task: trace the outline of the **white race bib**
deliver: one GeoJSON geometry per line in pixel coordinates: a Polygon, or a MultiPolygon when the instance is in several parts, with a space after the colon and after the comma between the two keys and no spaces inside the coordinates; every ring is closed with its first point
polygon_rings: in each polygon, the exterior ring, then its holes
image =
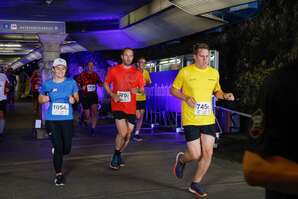
{"type": "Polygon", "coordinates": [[[96,85],[92,84],[88,84],[87,87],[87,92],[94,92],[96,89],[96,85]]]}
{"type": "Polygon", "coordinates": [[[195,104],[195,115],[210,115],[211,113],[212,108],[210,103],[208,102],[199,102],[195,104]]]}
{"type": "Polygon", "coordinates": [[[120,91],[117,92],[117,93],[120,99],[120,102],[130,102],[131,100],[131,96],[130,92],[120,91]]]}
{"type": "Polygon", "coordinates": [[[69,104],[67,103],[53,103],[52,106],[52,115],[69,115],[69,104]]]}

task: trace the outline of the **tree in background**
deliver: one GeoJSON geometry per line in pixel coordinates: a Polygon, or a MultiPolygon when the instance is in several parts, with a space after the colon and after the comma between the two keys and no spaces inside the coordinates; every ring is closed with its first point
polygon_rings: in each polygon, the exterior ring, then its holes
{"type": "Polygon", "coordinates": [[[255,17],[251,19],[232,27],[227,28],[215,41],[218,41],[217,45],[220,50],[222,59],[221,60],[224,76],[229,76],[229,80],[234,82],[234,87],[239,98],[240,109],[250,112],[254,109],[256,101],[257,94],[265,78],[273,71],[278,68],[282,67],[289,61],[298,56],[298,1],[278,0],[280,1],[270,0],[264,0],[261,12],[255,17]]]}

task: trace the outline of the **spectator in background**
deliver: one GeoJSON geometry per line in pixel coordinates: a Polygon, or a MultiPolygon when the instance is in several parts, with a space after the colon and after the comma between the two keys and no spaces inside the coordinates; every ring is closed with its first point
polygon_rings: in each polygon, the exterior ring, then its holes
{"type": "Polygon", "coordinates": [[[25,98],[26,96],[26,84],[27,80],[29,77],[27,73],[25,71],[21,71],[19,75],[19,82],[18,86],[19,84],[18,93],[18,98],[25,98]]]}
{"type": "Polygon", "coordinates": [[[14,109],[15,99],[15,88],[17,84],[16,76],[13,74],[13,70],[12,68],[8,68],[7,73],[7,77],[9,81],[9,91],[7,97],[7,101],[10,108],[14,109]]]}
{"type": "Polygon", "coordinates": [[[41,77],[41,75],[38,69],[35,69],[32,74],[30,80],[31,90],[33,98],[33,113],[39,115],[39,108],[40,106],[38,102],[39,90],[42,82],[41,77]]]}
{"type": "MultiPolygon", "coordinates": [[[[85,126],[87,126],[87,124],[84,120],[84,112],[81,102],[80,103],[74,104],[74,109],[79,115],[79,123],[81,126],[84,122],[85,126]]],[[[77,68],[77,72],[76,75],[73,76],[73,78],[77,83],[79,88],[78,95],[79,93],[79,98],[82,99],[83,95],[83,91],[80,87],[78,82],[79,80],[79,78],[81,74],[84,70],[82,66],[78,66],[77,68]]]]}
{"type": "Polygon", "coordinates": [[[9,81],[7,77],[3,72],[3,70],[1,67],[0,72],[0,141],[2,140],[5,124],[5,119],[6,105],[7,95],[9,92],[9,81]]]}

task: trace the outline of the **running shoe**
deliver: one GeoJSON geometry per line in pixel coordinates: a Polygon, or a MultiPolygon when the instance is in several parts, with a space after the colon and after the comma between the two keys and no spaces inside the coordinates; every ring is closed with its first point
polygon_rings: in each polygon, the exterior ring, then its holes
{"type": "Polygon", "coordinates": [[[173,170],[173,175],[180,179],[183,178],[183,174],[185,166],[185,163],[181,163],[180,158],[181,160],[181,158],[184,154],[183,152],[179,152],[178,154],[177,152],[176,159],[175,163],[173,167],[173,168],[172,172],[173,170]]]}
{"type": "Polygon", "coordinates": [[[192,182],[191,185],[188,190],[192,193],[194,193],[196,196],[201,197],[206,197],[208,194],[204,191],[203,187],[200,183],[192,182]]]}
{"type": "Polygon", "coordinates": [[[134,139],[132,140],[138,142],[143,141],[143,138],[139,135],[133,135],[132,139],[134,139]]]}
{"type": "Polygon", "coordinates": [[[56,186],[64,186],[65,184],[65,179],[63,175],[61,174],[56,176],[54,181],[56,186]]]}
{"type": "Polygon", "coordinates": [[[115,170],[119,170],[120,166],[120,164],[119,155],[117,155],[114,153],[112,157],[111,163],[110,164],[110,168],[115,170]]]}
{"type": "Polygon", "coordinates": [[[119,158],[119,163],[120,167],[124,167],[125,166],[125,162],[120,153],[119,158]]]}
{"type": "Polygon", "coordinates": [[[91,136],[94,136],[92,137],[96,136],[95,129],[96,128],[90,128],[90,132],[91,136]]]}

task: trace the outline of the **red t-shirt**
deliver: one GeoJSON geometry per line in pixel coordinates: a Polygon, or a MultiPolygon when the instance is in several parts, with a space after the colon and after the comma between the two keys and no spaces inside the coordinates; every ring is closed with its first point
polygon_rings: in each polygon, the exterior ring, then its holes
{"type": "Polygon", "coordinates": [[[83,72],[78,76],[76,80],[79,86],[81,87],[85,86],[85,89],[83,90],[83,94],[86,94],[92,92],[96,92],[96,85],[98,84],[100,87],[102,84],[102,82],[96,72],[92,71],[94,72],[89,73],[87,72],[83,72]]]}
{"type": "Polygon", "coordinates": [[[38,92],[41,85],[41,76],[38,74],[34,73],[31,77],[31,88],[32,92],[38,92]]]}
{"type": "Polygon", "coordinates": [[[136,114],[136,94],[134,94],[130,91],[134,88],[139,88],[143,89],[144,87],[144,81],[142,73],[134,67],[132,66],[128,68],[125,67],[121,64],[120,64],[113,67],[109,70],[105,80],[105,83],[110,84],[108,85],[112,84],[112,92],[117,94],[120,95],[120,102],[116,102],[112,99],[111,102],[112,111],[122,111],[128,114],[136,114]]]}

